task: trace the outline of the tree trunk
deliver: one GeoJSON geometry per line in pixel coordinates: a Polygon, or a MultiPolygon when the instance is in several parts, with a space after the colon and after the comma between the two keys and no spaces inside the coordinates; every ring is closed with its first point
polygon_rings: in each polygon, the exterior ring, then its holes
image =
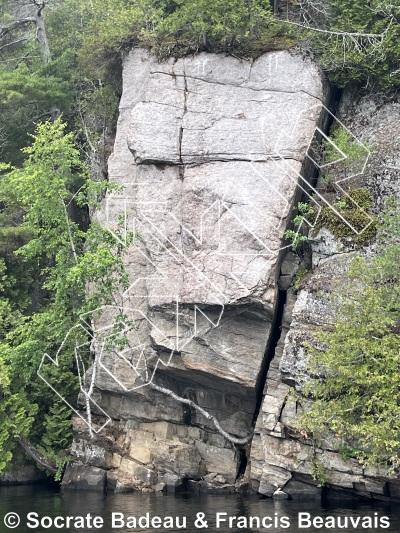
{"type": "Polygon", "coordinates": [[[53,474],[57,472],[56,464],[52,461],[47,458],[36,449],[29,441],[25,436],[21,434],[16,439],[28,455],[34,459],[37,463],[45,468],[53,474]]]}
{"type": "Polygon", "coordinates": [[[35,19],[36,27],[36,35],[40,50],[43,62],[46,64],[50,62],[51,58],[51,54],[46,32],[44,20],[42,16],[42,11],[43,7],[41,7],[36,15],[35,19]]]}
{"type": "MultiPolygon", "coordinates": [[[[50,47],[48,42],[44,19],[43,20],[42,12],[44,8],[44,4],[38,6],[38,10],[35,15],[16,20],[5,26],[0,26],[0,42],[14,31],[20,28],[34,23],[36,27],[36,37],[39,47],[42,59],[45,64],[49,63],[51,59],[50,47]]],[[[24,36],[21,40],[25,39],[24,36]]]]}

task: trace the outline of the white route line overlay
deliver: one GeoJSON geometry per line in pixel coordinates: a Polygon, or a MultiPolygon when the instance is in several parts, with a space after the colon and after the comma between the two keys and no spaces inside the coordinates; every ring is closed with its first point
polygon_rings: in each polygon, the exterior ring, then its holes
{"type": "MultiPolygon", "coordinates": [[[[219,326],[227,300],[222,290],[201,271],[154,223],[143,211],[141,217],[134,220],[132,230],[144,225],[151,229],[151,236],[180,267],[186,275],[194,277],[198,283],[212,291],[215,304],[221,307],[217,320],[211,320],[201,308],[194,304],[194,327],[190,328],[189,333],[181,345],[180,340],[184,334],[179,334],[179,294],[159,294],[159,298],[168,298],[175,306],[176,333],[175,342],[157,327],[140,308],[131,307],[104,306],[80,317],[81,323],[71,328],[57,352],[55,359],[44,353],[37,374],[71,410],[84,422],[88,425],[90,432],[98,433],[111,421],[111,417],[92,399],[94,380],[88,390],[85,386],[85,376],[87,371],[79,351],[83,347],[89,348],[98,342],[98,336],[111,331],[103,340],[91,368],[100,367],[127,393],[151,384],[159,365],[169,366],[174,353],[183,349],[197,334],[197,317],[199,312],[207,321],[212,329],[219,326]],[[104,356],[107,341],[115,335],[112,323],[97,330],[93,330],[93,322],[87,322],[87,316],[113,307],[122,313],[138,314],[166,340],[166,345],[173,343],[168,357],[164,360],[159,356],[150,372],[148,367],[144,350],[145,343],[139,343],[120,351],[116,350],[117,356],[124,361],[134,376],[143,382],[128,388],[108,366],[104,356]],[[80,389],[89,407],[88,401],[106,418],[105,423],[96,429],[93,425],[90,412],[86,418],[61,395],[42,373],[44,362],[50,362],[58,368],[61,353],[69,337],[75,330],[79,330],[90,340],[81,344],[76,344],[74,350],[80,389]],[[135,349],[141,350],[135,364],[126,356],[135,349]],[[143,363],[145,375],[141,374],[140,367],[143,363]],[[185,263],[190,265],[192,271],[186,267],[185,263]]],[[[353,225],[296,170],[278,149],[280,137],[278,137],[274,151],[274,159],[280,161],[287,170],[287,174],[318,208],[317,218],[312,225],[304,216],[302,220],[310,226],[315,225],[322,207],[315,200],[314,195],[325,205],[331,208],[340,219],[357,235],[366,230],[374,220],[360,206],[353,201],[370,221],[360,232],[353,225]]],[[[127,246],[128,224],[128,204],[141,204],[132,197],[124,197],[111,195],[106,198],[106,228],[122,245],[127,246]],[[122,237],[113,230],[110,223],[110,202],[117,200],[123,206],[122,216],[124,223],[122,237]]],[[[296,117],[292,131],[296,130],[304,113],[317,108],[327,113],[340,124],[366,152],[366,158],[360,171],[334,183],[347,198],[349,196],[340,184],[364,173],[371,151],[338,119],[323,104],[319,103],[305,109],[296,117]]],[[[223,195],[221,199],[217,200],[201,214],[199,237],[180,222],[173,213],[166,213],[180,224],[182,229],[195,240],[198,245],[203,245],[203,217],[215,206],[232,212],[223,195]]],[[[151,297],[135,294],[140,281],[166,280],[164,276],[150,259],[155,272],[153,275],[136,279],[124,293],[124,297],[150,303],[151,297]]],[[[316,167],[323,168],[329,164],[319,165],[312,155],[312,143],[316,131],[338,151],[339,158],[328,165],[330,166],[349,157],[333,143],[317,125],[308,143],[306,155],[316,167]]],[[[272,249],[233,212],[234,217],[264,248],[265,252],[258,252],[255,256],[273,254],[289,246],[272,249]]],[[[287,205],[289,201],[264,178],[250,158],[250,168],[267,184],[271,191],[279,196],[287,205]]],[[[258,213],[258,207],[254,205],[246,193],[246,197],[253,212],[258,213]]],[[[163,203],[147,202],[155,210],[161,207],[163,203]]],[[[260,118],[260,134],[264,139],[264,122],[260,118]]],[[[231,272],[231,277],[244,287],[238,276],[231,272]]],[[[129,332],[129,326],[125,324],[119,334],[129,332]]],[[[148,261],[149,259],[137,245],[133,244],[148,261]]],[[[281,220],[272,229],[278,232],[281,220]]],[[[245,193],[250,192],[242,187],[245,193]]]]}
{"type": "MultiPolygon", "coordinates": [[[[321,205],[314,199],[317,198],[327,207],[329,207],[335,214],[344,223],[357,235],[361,235],[375,220],[354,200],[348,194],[341,184],[350,180],[356,177],[364,174],[371,155],[369,148],[360,140],[322,103],[318,103],[311,107],[306,108],[303,112],[299,114],[292,130],[294,132],[301,120],[301,115],[313,109],[320,109],[321,111],[329,114],[331,118],[339,124],[365,152],[365,158],[360,170],[342,179],[336,180],[334,183],[343,195],[351,200],[363,214],[367,220],[366,225],[360,230],[354,227],[338,209],[335,205],[330,202],[301,174],[293,167],[287,158],[284,157],[277,148],[281,137],[278,137],[274,150],[276,155],[297,177],[297,185],[308,198],[308,201],[313,203],[317,208],[317,215],[313,223],[309,222],[306,217],[302,217],[302,223],[298,226],[296,234],[298,235],[301,229],[302,224],[305,223],[311,228],[315,227],[322,209],[321,205]]],[[[317,125],[307,147],[306,155],[318,169],[322,169],[348,159],[348,155],[341,150],[317,125]],[[327,142],[333,146],[340,156],[332,162],[321,165],[311,156],[312,150],[312,143],[315,136],[315,132],[318,132],[327,142]]],[[[262,132],[264,130],[262,125],[262,132]]]]}

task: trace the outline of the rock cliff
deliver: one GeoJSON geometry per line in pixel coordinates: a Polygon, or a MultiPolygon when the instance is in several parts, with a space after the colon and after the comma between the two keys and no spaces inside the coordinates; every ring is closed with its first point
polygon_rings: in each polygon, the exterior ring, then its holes
{"type": "MultiPolygon", "coordinates": [[[[97,217],[126,248],[126,265],[131,287],[115,299],[119,309],[124,309],[134,326],[128,350],[106,351],[100,355],[94,398],[103,411],[92,409],[98,428],[105,424],[104,412],[111,419],[92,440],[82,419],[76,418],[72,460],[63,479],[65,487],[158,490],[188,487],[193,490],[234,491],[241,483],[266,496],[320,497],[321,490],[313,472],[316,457],[326,470],[329,488],[382,499],[400,495],[400,486],[380,471],[364,470],[355,462],[341,459],[336,443],[328,439],[319,449],[295,429],[296,407],[289,394],[304,375],[303,341],[335,316],[329,296],[344,279],[354,253],[352,247],[337,241],[325,228],[312,238],[308,266],[311,270],[299,286],[289,288],[300,262],[282,237],[293,215],[293,208],[314,183],[313,141],[319,140],[330,116],[323,104],[328,105],[329,89],[314,64],[286,51],[267,53],[254,62],[210,54],[160,63],[145,50],[134,50],[126,57],[123,74],[123,92],[114,150],[109,162],[109,178],[122,186],[122,193],[107,196],[97,217]],[[128,231],[134,239],[128,244],[128,231]]],[[[339,116],[357,137],[376,147],[358,184],[367,187],[374,197],[377,213],[388,194],[399,194],[398,169],[399,107],[395,102],[379,107],[372,97],[358,100],[351,93],[343,95],[339,116]]],[[[101,322],[107,326],[116,316],[106,309],[101,322]]]]}
{"type": "MultiPolygon", "coordinates": [[[[331,435],[315,449],[310,439],[295,429],[297,405],[289,391],[301,387],[301,382],[306,376],[305,371],[303,342],[310,339],[313,331],[325,327],[334,321],[335,307],[330,297],[331,293],[340,291],[355,253],[352,246],[344,240],[335,238],[325,227],[310,240],[312,251],[312,269],[300,284],[298,292],[291,288],[288,292],[288,302],[283,324],[283,332],[268,373],[263,403],[257,423],[251,449],[251,468],[249,474],[254,489],[263,494],[270,496],[279,488],[293,498],[317,496],[322,491],[315,479],[315,461],[324,469],[327,488],[349,496],[383,499],[400,499],[400,480],[388,476],[385,469],[362,468],[356,460],[344,460],[340,454],[340,444],[331,435]]],[[[400,131],[400,107],[398,102],[382,103],[378,97],[369,96],[359,97],[348,91],[343,94],[338,112],[338,116],[357,138],[373,148],[363,172],[357,176],[357,185],[367,188],[373,198],[374,209],[377,216],[382,209],[386,198],[393,195],[400,201],[400,162],[399,153],[400,131]]],[[[361,251],[365,254],[373,254],[373,245],[361,251]]]]}
{"type": "Polygon", "coordinates": [[[109,177],[123,187],[122,194],[107,196],[97,217],[119,240],[124,238],[117,231],[118,220],[135,238],[126,248],[126,264],[131,284],[118,303],[128,311],[135,326],[129,354],[103,353],[96,383],[96,401],[112,420],[92,441],[83,422],[76,418],[76,435],[73,448],[74,460],[64,477],[64,486],[78,486],[81,469],[91,469],[90,485],[102,486],[107,477],[107,487],[119,490],[141,487],[177,487],[189,480],[198,487],[230,489],[244,469],[253,422],[265,378],[265,358],[272,335],[277,305],[277,279],[285,247],[283,235],[299,196],[298,179],[308,171],[309,161],[305,156],[317,126],[323,122],[328,89],[314,64],[287,52],[272,52],[252,61],[208,54],[160,63],[146,51],[134,49],[124,61],[123,92],[114,150],[109,162],[109,177]],[[158,386],[173,393],[166,396],[158,386]],[[228,437],[217,430],[214,420],[228,437]],[[175,399],[190,399],[190,404],[175,399]]]}

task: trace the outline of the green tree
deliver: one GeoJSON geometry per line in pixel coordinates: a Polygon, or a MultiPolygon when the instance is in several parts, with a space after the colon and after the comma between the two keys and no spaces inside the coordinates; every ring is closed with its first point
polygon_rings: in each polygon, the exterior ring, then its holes
{"type": "Polygon", "coordinates": [[[21,62],[13,71],[6,66],[0,64],[0,131],[2,135],[0,150],[0,154],[3,161],[15,164],[21,163],[24,154],[19,150],[28,143],[29,133],[34,131],[34,123],[45,120],[52,116],[56,118],[62,109],[68,106],[68,84],[60,78],[52,75],[46,75],[47,68],[40,66],[37,73],[34,66],[29,67],[25,62],[21,62]]]}
{"type": "MultiPolygon", "coordinates": [[[[25,449],[34,450],[34,456],[46,456],[54,459],[67,449],[72,437],[71,412],[59,397],[35,375],[45,352],[53,357],[71,329],[78,323],[81,314],[97,306],[110,303],[119,286],[125,282],[122,258],[123,248],[106,230],[93,223],[88,230],[76,221],[76,208],[85,208],[107,188],[106,184],[92,183],[73,143],[73,133],[65,134],[66,124],[59,120],[38,125],[32,145],[24,150],[27,157],[22,167],[5,171],[0,182],[0,199],[6,206],[8,197],[17,196],[22,210],[20,225],[31,237],[14,252],[23,266],[28,264],[37,278],[37,293],[24,294],[26,305],[17,311],[7,296],[11,289],[23,291],[13,273],[13,264],[2,263],[3,285],[0,289],[1,332],[0,337],[1,365],[8,369],[0,384],[6,400],[0,404],[0,419],[5,421],[0,439],[0,446],[5,463],[9,462],[16,435],[24,444],[25,449]],[[89,283],[96,288],[87,295],[86,290],[89,283]],[[7,278],[11,278],[11,288],[6,286],[7,278]]],[[[88,340],[82,333],[79,339],[71,339],[66,342],[59,367],[47,365],[44,371],[58,393],[72,405],[76,404],[79,385],[74,354],[75,340],[86,344],[88,340]]],[[[88,349],[86,363],[90,364],[91,355],[88,349]]]]}
{"type": "Polygon", "coordinates": [[[396,88],[400,79],[398,60],[400,52],[400,5],[392,0],[373,0],[367,3],[362,0],[323,0],[319,3],[312,0],[306,0],[301,3],[300,16],[298,20],[288,22],[298,28],[302,28],[296,38],[309,49],[311,47],[316,54],[322,67],[337,86],[344,87],[349,84],[371,88],[372,87],[396,88]]]}
{"type": "Polygon", "coordinates": [[[175,50],[179,52],[180,47],[187,51],[211,50],[216,51],[220,50],[229,51],[240,49],[250,51],[254,46],[256,41],[265,38],[265,31],[274,23],[269,3],[262,0],[251,0],[247,2],[240,0],[232,0],[228,2],[220,0],[181,0],[176,3],[176,8],[173,13],[167,15],[159,25],[157,30],[159,39],[162,43],[162,47],[170,51],[175,50]]]}
{"type": "Polygon", "coordinates": [[[378,255],[371,259],[357,258],[352,265],[348,293],[340,295],[340,305],[337,322],[331,331],[320,332],[316,337],[316,345],[308,347],[308,366],[311,377],[303,391],[312,401],[305,408],[300,424],[318,439],[325,430],[332,431],[353,449],[353,454],[367,464],[382,463],[397,469],[400,465],[400,283],[398,267],[400,263],[400,214],[396,202],[390,201],[378,234],[378,255]]]}
{"type": "Polygon", "coordinates": [[[203,50],[212,51],[240,51],[249,55],[257,53],[274,45],[277,36],[284,33],[283,28],[274,23],[270,2],[263,0],[231,0],[227,1],[195,0],[115,0],[93,0],[87,28],[83,37],[80,55],[82,62],[90,68],[103,66],[120,52],[129,49],[133,46],[143,46],[151,49],[163,57],[178,56],[203,50]]]}

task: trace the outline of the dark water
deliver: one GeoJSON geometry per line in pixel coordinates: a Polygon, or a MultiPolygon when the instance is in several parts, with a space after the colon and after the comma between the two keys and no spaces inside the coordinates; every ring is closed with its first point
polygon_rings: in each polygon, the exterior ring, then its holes
{"type": "MultiPolygon", "coordinates": [[[[174,531],[236,533],[245,531],[280,533],[284,532],[385,531],[400,533],[400,504],[369,503],[365,504],[349,505],[344,501],[325,507],[312,501],[298,502],[276,502],[255,497],[185,494],[170,495],[166,494],[143,494],[139,493],[121,494],[67,491],[52,491],[40,486],[20,487],[0,488],[0,533],[14,531],[18,533],[67,531],[86,532],[92,531],[125,533],[129,531],[142,532],[163,532],[174,531]],[[175,522],[177,516],[181,526],[186,516],[186,528],[181,529],[174,523],[173,527],[147,527],[146,523],[136,524],[136,528],[127,526],[129,517],[146,517],[147,512],[150,518],[159,517],[159,523],[168,515],[175,522]],[[101,517],[104,521],[102,527],[96,528],[86,522],[87,518],[81,518],[81,523],[71,524],[69,528],[65,527],[65,516],[86,517],[89,512],[92,517],[101,517]],[[19,514],[21,525],[9,530],[4,523],[4,517],[10,512],[19,514]],[[313,526],[306,520],[299,526],[298,513],[309,513],[317,521],[313,526]],[[231,526],[226,522],[221,521],[217,527],[216,517],[218,513],[227,513],[220,518],[240,517],[241,522],[233,520],[231,526]],[[361,518],[356,526],[345,527],[345,517],[361,518]],[[246,517],[258,517],[261,523],[259,528],[255,520],[252,528],[245,523],[246,517]],[[208,527],[201,521],[195,525],[199,513],[203,513],[208,527]],[[37,513],[31,519],[27,519],[28,513],[37,513]],[[43,527],[36,523],[44,519],[43,527]],[[371,517],[370,524],[364,517],[371,517]],[[54,517],[59,517],[58,522],[54,523],[54,517]],[[115,517],[113,528],[112,517],[113,512],[115,517]],[[125,523],[125,527],[121,527],[122,519],[125,523]],[[264,517],[264,528],[262,523],[264,517]]],[[[15,517],[11,517],[11,525],[15,525],[15,517]]]]}

